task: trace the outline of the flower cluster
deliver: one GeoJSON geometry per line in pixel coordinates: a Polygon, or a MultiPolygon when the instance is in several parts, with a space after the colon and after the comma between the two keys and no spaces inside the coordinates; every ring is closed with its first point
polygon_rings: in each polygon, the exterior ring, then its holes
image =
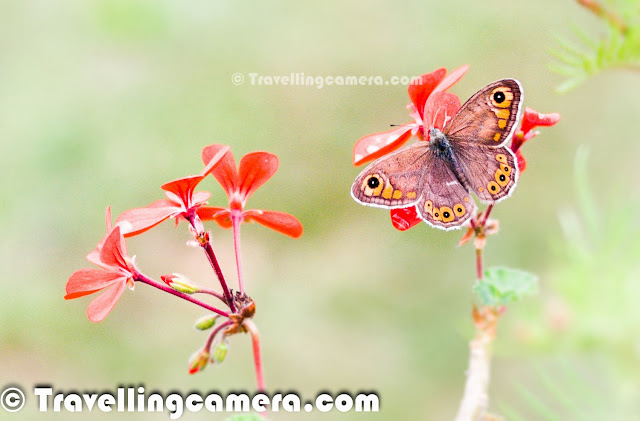
{"type": "Polygon", "coordinates": [[[255,302],[245,293],[242,283],[239,240],[241,223],[254,221],[294,238],[301,237],[303,230],[301,223],[293,216],[282,212],[262,210],[245,209],[246,202],[257,189],[272,177],[278,167],[278,160],[275,155],[265,152],[255,152],[245,155],[236,170],[234,158],[228,146],[214,144],[204,148],[202,156],[205,166],[201,173],[171,181],[162,185],[166,198],[158,200],[144,207],[127,210],[118,216],[113,225],[110,209],[106,211],[107,233],[92,252],[87,255],[87,259],[102,269],[81,269],[72,274],[67,283],[65,299],[73,299],[99,292],[103,292],[89,304],[87,315],[92,322],[100,322],[112,311],[127,286],[132,290],[136,282],[144,283],[214,312],[206,324],[201,321],[195,324],[201,330],[212,328],[220,316],[227,319],[214,328],[204,347],[190,359],[189,370],[192,374],[205,367],[211,353],[211,347],[217,343],[212,361],[221,362],[226,352],[227,337],[234,334],[249,332],[253,337],[254,353],[259,389],[264,389],[257,345],[257,330],[252,320],[255,313],[255,302]],[[222,292],[200,286],[181,274],[161,275],[163,283],[156,281],[140,272],[127,252],[125,238],[141,234],[168,219],[173,219],[176,225],[185,220],[195,240],[191,242],[201,247],[213,268],[222,292]],[[212,247],[209,233],[204,226],[205,221],[215,221],[223,228],[233,228],[238,277],[238,289],[234,292],[229,288],[212,247]],[[211,193],[204,191],[196,191],[197,186],[209,175],[213,175],[222,186],[228,197],[228,207],[207,206],[211,193]],[[221,301],[228,309],[220,309],[194,297],[199,294],[211,295],[221,301]]]}
{"type": "MultiPolygon", "coordinates": [[[[414,121],[401,125],[393,130],[371,134],[361,138],[356,142],[353,152],[353,164],[357,166],[385,155],[399,148],[413,136],[417,137],[419,141],[430,141],[426,134],[432,127],[442,130],[461,107],[460,99],[454,94],[446,91],[460,80],[470,67],[466,65],[456,69],[447,75],[446,69],[441,68],[421,76],[408,87],[408,92],[411,102],[407,107],[414,121]]],[[[514,133],[509,146],[516,155],[518,159],[519,168],[522,173],[526,167],[526,161],[520,150],[521,146],[540,132],[534,131],[537,126],[552,126],[559,121],[560,115],[556,113],[546,114],[539,113],[531,108],[525,108],[520,128],[514,133]]],[[[404,231],[418,224],[422,220],[419,216],[415,206],[404,208],[390,209],[391,220],[394,227],[399,230],[404,231]]]]}

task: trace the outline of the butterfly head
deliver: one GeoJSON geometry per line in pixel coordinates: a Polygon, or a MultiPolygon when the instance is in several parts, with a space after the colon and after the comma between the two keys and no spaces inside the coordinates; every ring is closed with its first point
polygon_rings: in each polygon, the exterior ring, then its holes
{"type": "Polygon", "coordinates": [[[442,132],[439,129],[435,128],[431,128],[429,131],[429,140],[432,141],[436,140],[436,139],[444,136],[442,132]]]}
{"type": "Polygon", "coordinates": [[[429,140],[431,144],[434,148],[441,149],[448,149],[450,143],[446,135],[436,128],[432,128],[429,132],[429,140]]]}

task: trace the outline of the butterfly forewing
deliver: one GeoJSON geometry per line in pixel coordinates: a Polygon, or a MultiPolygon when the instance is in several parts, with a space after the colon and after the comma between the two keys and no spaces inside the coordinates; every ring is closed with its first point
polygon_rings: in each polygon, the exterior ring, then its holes
{"type": "Polygon", "coordinates": [[[425,179],[424,175],[428,168],[427,162],[429,150],[427,142],[418,142],[387,155],[375,161],[363,170],[352,185],[351,193],[354,199],[362,204],[386,208],[395,208],[411,206],[420,200],[422,187],[425,179]]]}
{"type": "Polygon", "coordinates": [[[453,142],[459,139],[477,142],[491,147],[503,146],[512,134],[519,115],[523,97],[522,90],[519,82],[514,79],[502,79],[484,87],[463,104],[461,108],[444,129],[443,133],[453,142]]]}

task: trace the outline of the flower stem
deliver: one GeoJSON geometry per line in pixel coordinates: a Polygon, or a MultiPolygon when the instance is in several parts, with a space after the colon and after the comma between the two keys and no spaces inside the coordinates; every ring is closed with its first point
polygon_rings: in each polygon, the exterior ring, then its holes
{"type": "Polygon", "coordinates": [[[231,218],[233,229],[234,248],[236,260],[238,283],[239,292],[244,293],[243,284],[243,279],[241,262],[240,245],[240,227],[242,219],[242,214],[240,210],[233,209],[231,212],[231,218]]]}
{"type": "MultiPolygon", "coordinates": [[[[489,405],[489,396],[488,392],[490,380],[491,346],[495,336],[496,325],[500,312],[492,307],[486,307],[478,308],[474,303],[472,315],[475,327],[475,338],[469,342],[470,353],[464,392],[455,421],[474,421],[484,419],[489,405]]],[[[476,273],[478,282],[483,280],[483,253],[484,241],[481,242],[474,242],[476,246],[476,273]]],[[[476,230],[476,236],[485,235],[483,231],[493,207],[491,203],[479,222],[480,226],[476,230]]]]}
{"type": "Polygon", "coordinates": [[[138,281],[149,285],[159,289],[190,302],[195,304],[206,309],[228,318],[229,314],[219,309],[209,305],[186,294],[177,291],[165,285],[155,281],[138,272],[134,277],[134,281],[138,281]]]}
{"type": "Polygon", "coordinates": [[[219,299],[224,303],[227,304],[227,302],[224,296],[221,294],[215,291],[207,289],[201,288],[195,293],[201,293],[211,295],[219,299]]]}
{"type": "Polygon", "coordinates": [[[245,319],[243,323],[251,335],[253,348],[254,362],[258,391],[261,392],[265,392],[266,391],[263,374],[261,358],[260,349],[260,344],[259,333],[255,324],[251,319],[245,319]]]}
{"type": "Polygon", "coordinates": [[[483,261],[482,248],[476,248],[476,269],[477,281],[481,281],[483,277],[483,261]]]}
{"type": "Polygon", "coordinates": [[[473,421],[482,419],[488,409],[489,401],[488,389],[490,378],[491,344],[493,339],[490,334],[476,327],[476,337],[469,343],[470,353],[468,367],[463,399],[461,401],[455,421],[473,421]]]}
{"type": "Polygon", "coordinates": [[[203,249],[220,283],[224,293],[225,302],[229,307],[232,313],[236,313],[236,307],[219,264],[211,245],[211,241],[207,232],[205,232],[200,218],[193,212],[184,216],[191,226],[195,231],[198,242],[203,249]]]}
{"type": "Polygon", "coordinates": [[[210,263],[222,287],[225,299],[232,313],[236,313],[236,307],[226,282],[220,266],[214,252],[210,241],[208,241],[201,245],[210,263]]]}
{"type": "Polygon", "coordinates": [[[480,223],[483,228],[484,228],[491,212],[493,208],[493,203],[492,203],[488,205],[486,210],[484,214],[480,223]]]}
{"type": "Polygon", "coordinates": [[[214,339],[221,330],[234,323],[233,321],[229,320],[227,320],[227,321],[221,324],[214,329],[209,336],[205,344],[204,349],[206,352],[210,353],[210,350],[214,339]]]}

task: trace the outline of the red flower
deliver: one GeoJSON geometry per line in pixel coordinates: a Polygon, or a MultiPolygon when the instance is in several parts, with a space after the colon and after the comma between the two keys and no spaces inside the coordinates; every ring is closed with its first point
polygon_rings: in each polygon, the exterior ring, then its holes
{"type": "Polygon", "coordinates": [[[460,107],[459,99],[453,94],[438,95],[431,104],[432,109],[428,106],[429,99],[435,97],[435,93],[444,92],[458,81],[468,69],[467,64],[451,72],[447,77],[445,68],[441,68],[421,76],[411,83],[408,88],[408,93],[412,103],[407,106],[411,111],[410,115],[415,121],[400,126],[392,130],[368,135],[358,140],[354,146],[353,155],[353,162],[356,166],[380,157],[402,146],[412,135],[416,135],[419,139],[424,140],[424,135],[429,128],[436,127],[442,128],[445,123],[445,114],[450,118],[455,112],[451,113],[457,100],[457,107],[455,111],[460,107]],[[446,109],[437,109],[444,104],[446,109]]]}
{"type": "Polygon", "coordinates": [[[67,283],[65,299],[73,299],[94,293],[104,289],[108,289],[91,302],[87,310],[87,317],[93,322],[98,322],[103,320],[115,306],[127,285],[133,290],[134,278],[137,272],[132,260],[127,255],[126,245],[119,226],[117,226],[108,232],[105,238],[94,251],[87,256],[88,259],[104,269],[81,269],[72,274],[67,283]]]}
{"type": "MultiPolygon", "coordinates": [[[[197,215],[203,220],[215,220],[222,228],[231,228],[235,222],[254,221],[294,238],[301,237],[303,230],[302,224],[293,216],[282,212],[262,210],[244,210],[245,205],[250,196],[274,174],[278,167],[278,156],[265,152],[255,152],[247,154],[241,159],[239,167],[236,169],[235,159],[230,151],[210,173],[220,182],[228,197],[229,208],[215,207],[201,207],[197,209],[197,215]]],[[[204,148],[202,154],[202,159],[206,164],[219,155],[222,145],[215,144],[204,148]]]]}
{"type": "Polygon", "coordinates": [[[215,156],[211,156],[208,164],[200,175],[195,175],[168,182],[160,187],[165,191],[167,199],[158,200],[145,207],[132,209],[124,212],[117,217],[116,224],[122,225],[122,231],[126,237],[137,235],[146,231],[169,218],[175,218],[177,224],[181,218],[187,219],[195,223],[197,232],[204,232],[201,222],[196,216],[197,210],[206,203],[210,196],[210,192],[194,192],[197,185],[217,166],[228,151],[230,146],[220,146],[215,156]]]}
{"type": "Polygon", "coordinates": [[[519,148],[527,141],[538,135],[540,132],[532,130],[539,126],[544,126],[549,127],[555,125],[560,119],[560,114],[556,113],[543,114],[527,107],[525,109],[520,128],[513,136],[510,147],[517,157],[518,161],[518,167],[521,173],[526,169],[526,161],[519,148]]]}

